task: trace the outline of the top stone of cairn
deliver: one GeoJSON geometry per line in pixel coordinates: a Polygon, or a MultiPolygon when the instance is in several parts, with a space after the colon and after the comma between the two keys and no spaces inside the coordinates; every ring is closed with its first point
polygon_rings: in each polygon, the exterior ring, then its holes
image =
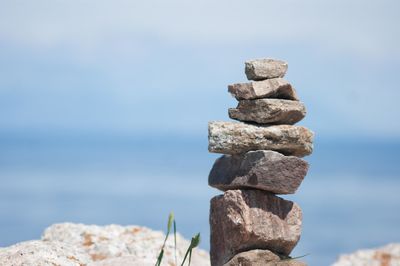
{"type": "Polygon", "coordinates": [[[274,78],[281,78],[285,75],[288,68],[288,64],[284,61],[272,59],[258,59],[245,62],[245,73],[248,79],[249,80],[253,80],[257,81],[262,80],[274,78]]]}

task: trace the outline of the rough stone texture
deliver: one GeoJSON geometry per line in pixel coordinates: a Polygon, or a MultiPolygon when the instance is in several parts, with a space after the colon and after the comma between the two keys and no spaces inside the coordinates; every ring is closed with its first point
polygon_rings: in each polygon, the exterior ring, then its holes
{"type": "Polygon", "coordinates": [[[304,118],[306,114],[306,109],[303,103],[298,101],[285,100],[279,99],[258,99],[254,100],[243,100],[239,101],[237,108],[229,108],[229,116],[230,118],[245,122],[254,122],[260,124],[294,124],[298,122],[304,118]]]}
{"type": "MultiPolygon", "coordinates": [[[[128,266],[132,265],[148,266],[154,266],[161,248],[165,236],[162,232],[154,231],[144,227],[134,226],[121,226],[117,225],[101,226],[65,223],[51,226],[44,233],[42,240],[25,242],[4,248],[0,248],[0,266],[69,266],[128,266]]],[[[208,253],[197,248],[193,250],[192,265],[201,266],[206,266],[210,265],[210,261],[208,253]]],[[[166,266],[175,266],[173,237],[167,241],[164,256],[161,265],[166,266]]],[[[178,265],[182,260],[185,252],[190,243],[178,234],[177,234],[177,253],[178,265]]]]}
{"type": "Polygon", "coordinates": [[[368,249],[356,251],[355,253],[340,256],[337,262],[336,262],[331,266],[400,266],[400,244],[392,243],[380,248],[374,249],[368,249]]]}
{"type": "Polygon", "coordinates": [[[272,59],[258,59],[245,62],[245,74],[249,80],[262,80],[274,78],[281,78],[285,75],[288,68],[288,64],[284,61],[272,59]]]}
{"type": "Polygon", "coordinates": [[[0,249],[0,265],[5,266],[52,266],[56,265],[63,266],[80,266],[85,265],[91,261],[90,256],[82,250],[67,244],[56,242],[34,241],[28,241],[26,242],[22,242],[9,247],[0,249]]]}
{"type": "Polygon", "coordinates": [[[292,155],[300,157],[311,154],[313,149],[313,132],[304,127],[291,125],[263,126],[252,125],[243,123],[223,122],[209,122],[209,144],[208,148],[210,152],[228,154],[241,154],[249,151],[262,150],[272,150],[277,151],[285,155],[292,155]]]}
{"type": "MultiPolygon", "coordinates": [[[[85,250],[90,256],[93,261],[101,261],[106,260],[115,261],[113,258],[129,256],[134,258],[133,261],[136,265],[154,265],[165,237],[164,233],[137,226],[125,226],[113,225],[103,226],[76,224],[67,224],[57,224],[50,227],[44,231],[43,239],[49,241],[59,241],[85,250]],[[146,264],[144,262],[150,262],[146,264]]],[[[162,265],[175,265],[174,261],[174,243],[173,237],[168,239],[166,246],[162,265]]],[[[199,249],[195,249],[192,258],[192,265],[202,266],[209,265],[209,256],[206,252],[199,249]]],[[[182,261],[186,250],[190,243],[178,234],[177,237],[177,254],[178,262],[182,261]]],[[[103,264],[98,265],[119,265],[117,264],[103,264]]]]}
{"type": "MultiPolygon", "coordinates": [[[[87,266],[143,266],[141,265],[150,266],[154,266],[155,262],[154,258],[150,259],[151,258],[139,258],[136,256],[125,256],[121,257],[117,257],[89,263],[87,266]]],[[[167,266],[175,266],[175,264],[170,264],[167,266]]],[[[167,265],[164,263],[162,263],[162,265],[167,265]]]]}
{"type": "Polygon", "coordinates": [[[308,171],[308,163],[302,159],[294,156],[285,156],[277,152],[260,150],[258,151],[253,151],[240,155],[224,155],[215,161],[209,176],[209,185],[224,191],[232,189],[254,188],[271,192],[277,194],[290,194],[295,193],[308,171]]]}
{"type": "Polygon", "coordinates": [[[301,232],[302,215],[301,210],[298,205],[290,201],[284,200],[270,193],[258,190],[229,190],[222,195],[214,197],[211,201],[210,218],[211,236],[210,247],[211,265],[216,266],[220,266],[226,263],[234,256],[242,251],[257,249],[267,249],[280,254],[289,255],[299,240],[301,232]]]}
{"type": "Polygon", "coordinates": [[[290,83],[285,80],[281,78],[276,78],[260,81],[255,81],[247,83],[241,83],[233,84],[228,86],[228,91],[238,100],[245,100],[265,98],[274,98],[292,100],[298,101],[299,99],[297,95],[295,90],[290,83]]]}
{"type": "Polygon", "coordinates": [[[228,262],[223,266],[306,266],[306,264],[300,261],[294,260],[281,260],[279,256],[270,251],[266,250],[261,250],[258,249],[254,250],[243,252],[236,255],[228,262]]]}

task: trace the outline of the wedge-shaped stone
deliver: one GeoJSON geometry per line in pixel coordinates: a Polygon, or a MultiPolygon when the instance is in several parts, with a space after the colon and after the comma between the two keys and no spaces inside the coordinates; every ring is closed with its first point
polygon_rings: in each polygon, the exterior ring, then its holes
{"type": "Polygon", "coordinates": [[[272,59],[258,59],[245,62],[245,74],[249,80],[261,80],[275,78],[281,78],[285,75],[288,68],[288,64],[284,61],[272,59]]]}
{"type": "Polygon", "coordinates": [[[295,193],[308,171],[308,163],[304,160],[294,156],[285,156],[277,152],[260,150],[258,151],[253,151],[240,155],[224,155],[216,160],[209,175],[208,181],[210,186],[214,187],[221,190],[246,189],[253,188],[268,191],[277,194],[291,194],[295,193]]]}
{"type": "Polygon", "coordinates": [[[300,261],[295,260],[291,259],[281,259],[279,256],[268,250],[264,250],[256,249],[257,250],[252,250],[240,253],[236,255],[228,262],[223,266],[306,266],[306,264],[300,261]]]}
{"type": "Polygon", "coordinates": [[[299,100],[299,99],[295,90],[290,83],[285,80],[281,78],[276,78],[260,81],[255,81],[247,83],[239,83],[228,85],[228,90],[237,100],[241,100],[245,99],[249,100],[252,99],[269,98],[273,98],[293,100],[299,100]]]}
{"type": "Polygon", "coordinates": [[[211,235],[210,248],[211,266],[220,266],[226,263],[239,253],[246,250],[259,249],[266,249],[282,255],[289,255],[292,250],[296,245],[300,237],[302,220],[302,212],[298,205],[290,201],[284,200],[270,193],[258,190],[230,190],[221,195],[211,199],[210,219],[211,235]]]}
{"type": "Polygon", "coordinates": [[[245,122],[254,122],[260,124],[294,124],[304,118],[306,114],[306,109],[303,103],[298,101],[285,100],[279,99],[259,99],[255,100],[243,100],[239,101],[237,108],[229,108],[229,116],[230,118],[245,122]]]}
{"type": "Polygon", "coordinates": [[[262,150],[272,150],[277,151],[285,155],[292,155],[302,157],[311,154],[313,149],[313,132],[304,127],[288,125],[265,126],[249,125],[251,124],[228,122],[209,122],[209,144],[208,148],[210,152],[228,154],[241,154],[249,151],[262,150]]]}

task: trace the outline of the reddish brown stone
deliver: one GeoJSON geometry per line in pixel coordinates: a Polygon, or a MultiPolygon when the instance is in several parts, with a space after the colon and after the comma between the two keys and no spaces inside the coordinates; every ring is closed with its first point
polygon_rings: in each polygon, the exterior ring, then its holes
{"type": "Polygon", "coordinates": [[[302,216],[301,210],[297,204],[290,201],[285,200],[270,193],[258,190],[229,190],[222,195],[214,197],[211,201],[210,216],[211,238],[210,254],[212,266],[222,266],[236,255],[242,251],[256,249],[267,249],[279,254],[289,255],[299,240],[301,232],[302,216]]]}

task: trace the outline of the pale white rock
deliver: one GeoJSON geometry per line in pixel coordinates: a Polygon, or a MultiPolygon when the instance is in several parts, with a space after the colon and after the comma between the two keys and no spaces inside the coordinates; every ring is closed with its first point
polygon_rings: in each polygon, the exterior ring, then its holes
{"type": "Polygon", "coordinates": [[[0,249],[0,266],[53,266],[55,265],[60,266],[78,266],[87,265],[91,260],[90,256],[83,250],[74,246],[65,243],[44,241],[35,240],[37,241],[28,241],[19,243],[9,247],[0,249]]]}
{"type": "Polygon", "coordinates": [[[276,78],[260,81],[255,81],[247,83],[239,83],[228,85],[228,91],[238,100],[245,100],[265,98],[273,98],[293,100],[298,101],[299,99],[295,90],[291,84],[287,81],[281,78],[276,78]]]}
{"type": "Polygon", "coordinates": [[[228,154],[241,154],[249,151],[262,150],[270,150],[277,151],[285,155],[291,155],[301,157],[311,154],[313,149],[313,132],[305,127],[289,125],[261,126],[242,123],[226,122],[215,121],[208,124],[209,136],[208,134],[209,144],[208,148],[210,152],[228,154]]]}
{"type": "Polygon", "coordinates": [[[396,243],[392,243],[380,248],[359,250],[351,254],[341,255],[337,261],[331,266],[400,266],[400,244],[396,243]]]}
{"type": "Polygon", "coordinates": [[[285,75],[288,68],[288,64],[282,60],[268,59],[258,59],[245,62],[245,74],[249,80],[262,80],[274,78],[281,78],[285,75]]]}
{"type": "MultiPolygon", "coordinates": [[[[154,265],[163,243],[166,234],[159,231],[154,231],[145,227],[112,225],[104,226],[65,223],[53,225],[44,231],[43,240],[50,241],[56,241],[71,245],[84,250],[90,255],[92,261],[111,264],[100,264],[98,265],[120,265],[111,263],[115,261],[121,260],[116,258],[129,256],[136,265],[150,266],[154,265]]],[[[204,266],[210,264],[208,252],[198,249],[194,249],[192,257],[192,266],[204,266]]],[[[174,252],[174,244],[173,237],[170,237],[166,244],[164,256],[162,264],[166,266],[175,265],[174,252]]],[[[178,265],[182,260],[186,250],[190,243],[177,233],[177,253],[178,265]]]]}
{"type": "MultiPolygon", "coordinates": [[[[135,256],[124,256],[122,257],[118,257],[106,259],[89,263],[87,266],[140,266],[138,265],[143,266],[141,265],[148,266],[152,266],[156,265],[154,259],[144,258],[142,259],[135,256]]],[[[170,265],[174,265],[176,264],[172,264],[170,265]]]]}
{"type": "MultiPolygon", "coordinates": [[[[165,234],[159,231],[154,231],[145,227],[133,226],[121,226],[117,225],[101,226],[65,223],[63,224],[56,224],[46,229],[41,240],[24,242],[8,247],[0,248],[0,266],[7,266],[118,266],[154,266],[162,245],[165,238],[165,234]]],[[[192,261],[192,265],[197,266],[210,266],[209,253],[197,248],[193,250],[192,261]]],[[[164,256],[161,266],[175,266],[174,249],[173,237],[170,237],[166,244],[164,256]]],[[[177,256],[179,266],[190,242],[186,240],[179,234],[177,234],[177,256]]]]}

